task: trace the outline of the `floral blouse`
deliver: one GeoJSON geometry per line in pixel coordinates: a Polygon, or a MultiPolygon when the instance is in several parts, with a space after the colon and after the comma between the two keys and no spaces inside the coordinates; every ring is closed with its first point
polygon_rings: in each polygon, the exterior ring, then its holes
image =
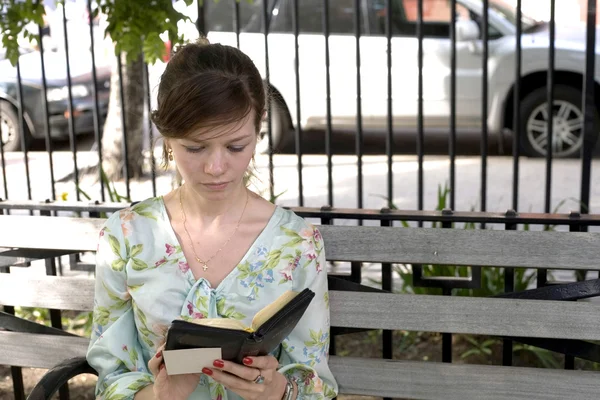
{"type": "MultiPolygon", "coordinates": [[[[207,280],[194,278],[170,223],[162,197],[155,197],[111,215],[100,232],[96,258],[96,288],[91,341],[87,355],[88,363],[100,374],[95,392],[99,399],[110,400],[132,399],[139,390],[154,382],[146,364],[165,341],[166,332],[172,320],[179,318],[235,318],[249,325],[255,313],[288,290],[300,291],[308,287],[316,293],[302,320],[273,355],[278,357],[281,373],[296,381],[299,389],[299,399],[330,399],[336,396],[337,385],[327,364],[329,345],[329,308],[323,242],[319,231],[291,211],[278,207],[266,226],[236,268],[214,289],[207,280]]],[[[204,374],[190,399],[207,400],[241,399],[204,374]]]]}

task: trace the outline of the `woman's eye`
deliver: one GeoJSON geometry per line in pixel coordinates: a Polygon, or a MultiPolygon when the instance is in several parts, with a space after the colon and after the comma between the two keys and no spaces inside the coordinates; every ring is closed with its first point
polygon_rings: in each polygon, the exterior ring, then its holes
{"type": "Polygon", "coordinates": [[[229,146],[229,150],[232,152],[242,152],[245,148],[245,146],[229,146]]]}
{"type": "Polygon", "coordinates": [[[204,149],[201,147],[188,147],[186,146],[185,148],[187,152],[192,153],[197,153],[204,149]]]}

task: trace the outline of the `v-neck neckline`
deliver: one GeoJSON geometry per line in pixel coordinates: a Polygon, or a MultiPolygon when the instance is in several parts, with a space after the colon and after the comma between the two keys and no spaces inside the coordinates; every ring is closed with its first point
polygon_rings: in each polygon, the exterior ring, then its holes
{"type": "Polygon", "coordinates": [[[163,219],[168,227],[169,234],[172,238],[172,239],[182,250],[181,260],[188,265],[188,269],[186,273],[188,279],[194,285],[203,280],[209,288],[219,292],[223,288],[225,283],[234,276],[238,269],[247,259],[255,248],[258,242],[261,241],[264,235],[279,222],[283,209],[277,205],[275,208],[267,223],[256,238],[249,247],[245,254],[235,266],[219,283],[215,289],[205,277],[196,278],[193,273],[191,268],[189,268],[188,260],[183,252],[183,248],[173,228],[166,206],[163,196],[159,196],[161,207],[161,211],[163,215],[163,219]]]}

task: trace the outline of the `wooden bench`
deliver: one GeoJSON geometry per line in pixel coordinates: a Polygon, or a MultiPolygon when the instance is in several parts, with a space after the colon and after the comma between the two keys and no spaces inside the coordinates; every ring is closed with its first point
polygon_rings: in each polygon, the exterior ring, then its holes
{"type": "MultiPolygon", "coordinates": [[[[555,286],[490,298],[358,292],[330,289],[331,323],[333,327],[346,328],[417,331],[499,336],[526,341],[544,338],[547,346],[574,356],[592,354],[598,362],[598,346],[589,342],[600,340],[600,306],[587,301],[572,301],[599,295],[600,280],[591,280],[561,287],[555,286]],[[557,300],[539,301],[549,296],[557,300]]],[[[518,267],[599,271],[600,233],[475,230],[423,228],[320,226],[325,241],[328,260],[357,262],[460,265],[477,267],[518,267]]],[[[410,399],[485,400],[516,399],[596,399],[600,394],[600,373],[591,371],[563,370],[507,366],[473,365],[421,361],[407,361],[332,356],[329,362],[340,386],[340,393],[410,399]]],[[[89,339],[55,332],[28,333],[0,331],[0,365],[51,368],[67,359],[69,368],[53,368],[28,398],[37,399],[48,398],[57,388],[57,382],[64,382],[75,373],[90,371],[83,358],[89,339]]],[[[102,219],[29,216],[0,216],[0,247],[57,250],[94,251],[102,219]],[[22,227],[34,227],[38,237],[44,237],[44,241],[33,243],[27,229],[22,227]]],[[[86,311],[92,309],[94,284],[93,279],[13,274],[0,274],[0,305],[86,311]]]]}

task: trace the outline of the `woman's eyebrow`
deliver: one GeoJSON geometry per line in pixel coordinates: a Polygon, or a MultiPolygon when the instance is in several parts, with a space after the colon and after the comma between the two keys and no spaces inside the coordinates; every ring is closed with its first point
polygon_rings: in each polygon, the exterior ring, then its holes
{"type": "MultiPolygon", "coordinates": [[[[253,133],[249,134],[235,138],[232,138],[232,139],[228,141],[228,143],[232,143],[242,141],[246,139],[250,138],[255,134],[253,133]]],[[[199,144],[203,144],[206,142],[210,141],[212,139],[204,139],[192,138],[188,138],[189,141],[199,144]]]]}

